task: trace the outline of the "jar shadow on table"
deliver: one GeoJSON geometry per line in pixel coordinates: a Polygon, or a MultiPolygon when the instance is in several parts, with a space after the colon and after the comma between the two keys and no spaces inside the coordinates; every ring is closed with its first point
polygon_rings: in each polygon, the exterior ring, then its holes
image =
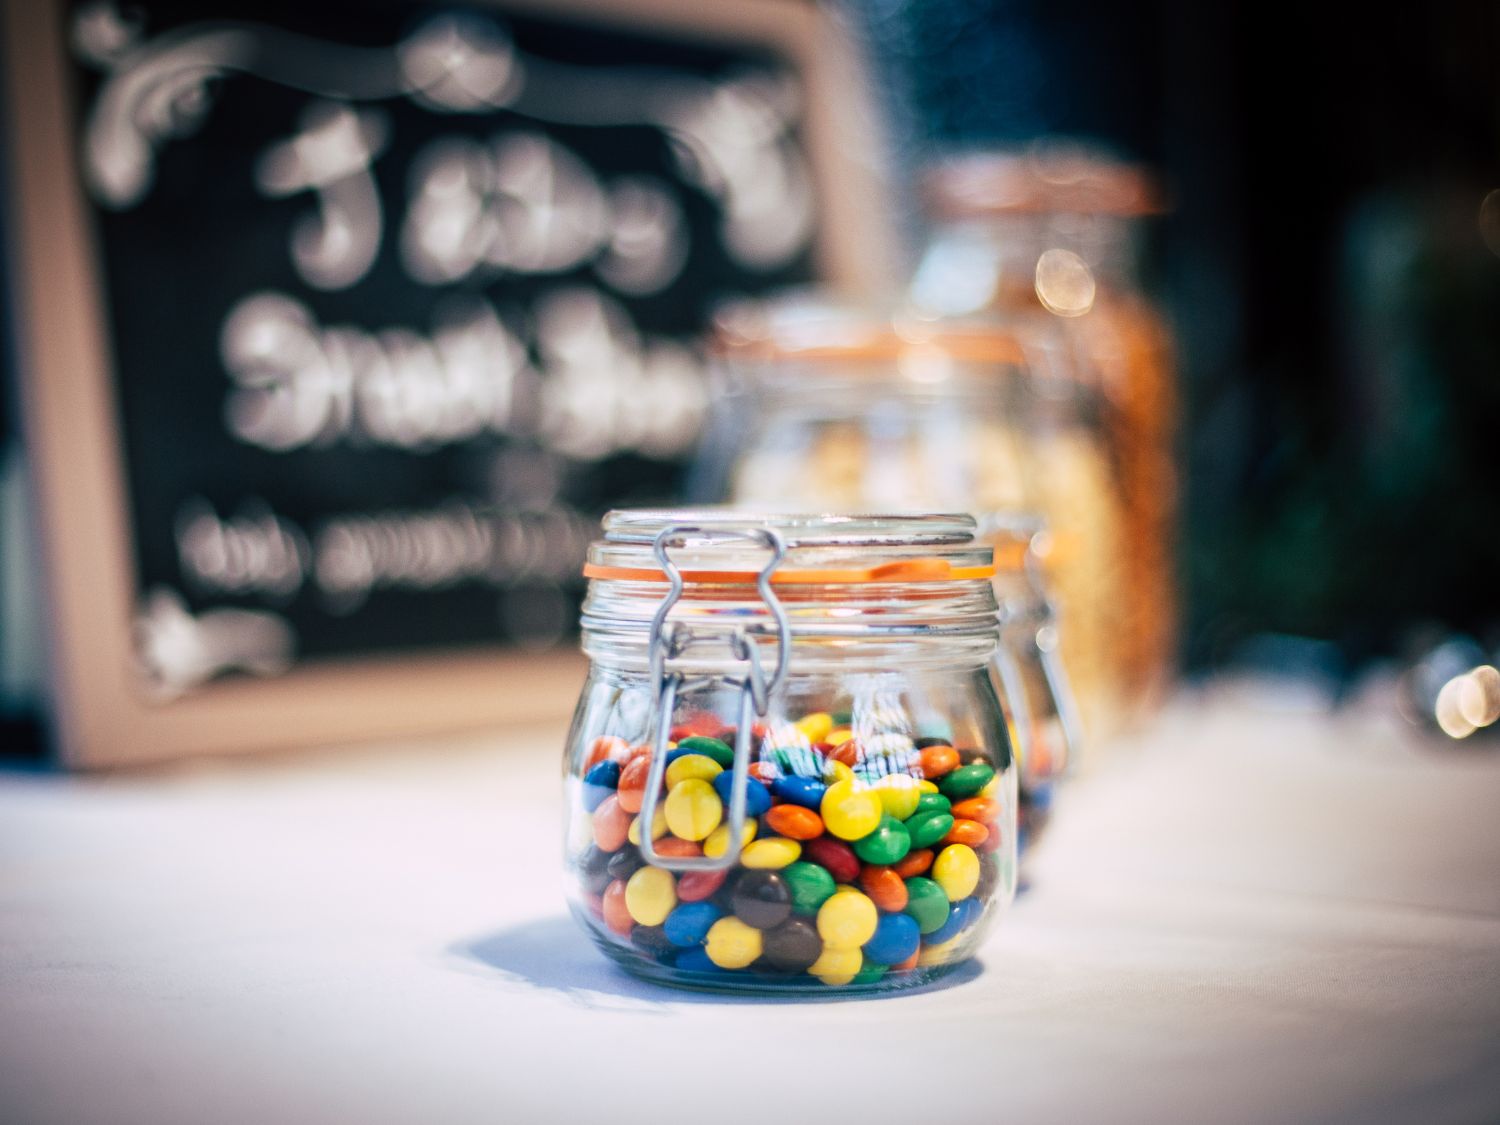
{"type": "Polygon", "coordinates": [[[916,995],[940,991],[970,982],[983,974],[983,964],[976,959],[965,962],[934,982],[894,994],[877,992],[863,998],[833,991],[825,997],[811,991],[805,996],[777,996],[667,988],[633,977],[600,954],[570,918],[562,915],[527,922],[456,942],[447,951],[471,967],[498,972],[511,979],[582,1002],[594,997],[615,998],[636,1003],[779,1004],[879,998],[890,995],[916,995]]]}

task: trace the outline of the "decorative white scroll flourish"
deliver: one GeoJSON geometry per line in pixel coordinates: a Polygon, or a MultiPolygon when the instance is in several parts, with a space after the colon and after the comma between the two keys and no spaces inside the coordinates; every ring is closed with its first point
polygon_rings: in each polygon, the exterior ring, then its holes
{"type": "MultiPolygon", "coordinates": [[[[140,24],[120,17],[111,0],[81,6],[74,18],[73,41],[78,55],[107,74],[88,115],[82,158],[89,186],[101,204],[121,210],[138,204],[151,190],[159,146],[202,127],[212,101],[212,83],[234,74],[248,74],[337,103],[360,103],[403,97],[436,113],[483,113],[502,108],[539,122],[594,127],[637,125],[663,131],[683,179],[712,196],[720,206],[722,241],[733,258],[748,269],[768,270],[789,262],[810,240],[815,210],[809,172],[794,132],[801,113],[799,86],[790,76],[757,69],[716,81],[649,68],[573,66],[521,55],[501,23],[476,15],[447,13],[430,18],[391,48],[349,47],[247,22],[205,20],[143,40],[140,24]]],[[[325,289],[353,273],[354,250],[334,253],[349,198],[330,204],[328,185],[322,187],[322,225],[297,260],[325,289]]],[[[642,221],[664,223],[659,199],[644,199],[633,189],[616,209],[639,234],[642,221]]],[[[648,291],[652,272],[616,262],[601,271],[622,282],[622,291],[648,291]]],[[[309,123],[314,136],[338,136],[348,125],[336,120],[309,123]]],[[[359,116],[364,147],[376,150],[370,118],[359,116]]],[[[610,248],[629,257],[632,235],[610,248]]],[[[346,178],[344,187],[336,194],[353,198],[346,178]]]]}

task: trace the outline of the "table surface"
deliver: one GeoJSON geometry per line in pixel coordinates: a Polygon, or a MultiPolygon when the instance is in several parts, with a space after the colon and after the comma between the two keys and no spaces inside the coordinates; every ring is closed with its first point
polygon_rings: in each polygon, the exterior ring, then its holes
{"type": "Polygon", "coordinates": [[[1324,713],[1270,710],[1262,694],[1222,689],[1180,696],[1149,732],[1113,749],[1065,790],[1025,891],[972,966],[928,991],[839,1004],[726,998],[672,992],[633,981],[602,960],[563,912],[557,878],[560,724],[443,744],[323,752],[298,758],[194,764],[149,774],[95,779],[0,773],[0,1100],[6,1121],[48,1123],[639,1121],[680,1125],[790,1118],[836,1122],[1497,1121],[1500,1112],[1500,753],[1419,742],[1378,706],[1324,713]]]}

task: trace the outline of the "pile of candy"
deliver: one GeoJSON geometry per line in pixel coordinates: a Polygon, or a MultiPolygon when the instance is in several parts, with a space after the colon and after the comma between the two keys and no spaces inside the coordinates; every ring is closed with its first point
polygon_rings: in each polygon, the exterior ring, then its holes
{"type": "MultiPolygon", "coordinates": [[[[646,864],[638,849],[651,750],[608,735],[594,739],[583,759],[575,813],[591,840],[571,859],[594,930],[627,963],[644,960],[678,978],[730,973],[755,974],[779,984],[867,985],[887,975],[952,963],[967,955],[980,920],[1000,883],[1003,842],[1001,777],[985,753],[958,751],[946,739],[883,735],[861,740],[820,711],[797,720],[792,731],[755,730],[759,750],[747,781],[747,814],[740,860],[727,870],[676,873],[646,864]]],[[[733,762],[733,732],[698,721],[674,728],[651,835],[658,855],[723,856],[729,844],[728,804],[733,762]]]]}

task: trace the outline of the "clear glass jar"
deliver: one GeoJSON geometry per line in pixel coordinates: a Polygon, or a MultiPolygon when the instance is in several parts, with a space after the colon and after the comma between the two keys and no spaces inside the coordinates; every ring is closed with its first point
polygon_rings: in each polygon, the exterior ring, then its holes
{"type": "Polygon", "coordinates": [[[1173,528],[1176,488],[1172,448],[1175,401],[1170,342],[1165,323],[1145,294],[1138,270],[1144,220],[1164,210],[1160,192],[1143,170],[1080,146],[1051,145],[1020,152],[978,152],[950,159],[930,170],[923,185],[935,227],[911,287],[912,303],[926,315],[966,323],[985,315],[1019,338],[1033,372],[1037,396],[1035,455],[1038,509],[1047,517],[1057,549],[1049,573],[1067,620],[1063,648],[1090,736],[1106,735],[1147,711],[1168,683],[1175,647],[1173,528]]]}
{"type": "Polygon", "coordinates": [[[1038,400],[1015,335],[983,323],[935,323],[912,317],[881,317],[823,299],[797,296],[727,309],[719,318],[718,346],[731,395],[723,412],[739,421],[727,475],[730,502],[750,507],[821,507],[826,510],[951,509],[977,513],[982,538],[995,549],[997,596],[1007,615],[996,667],[1021,766],[1022,847],[1035,840],[1044,825],[1055,779],[1065,770],[1083,735],[1056,643],[1059,630],[1041,560],[1077,553],[1069,544],[1057,544],[1036,514],[1049,469],[1037,450],[1038,400]]]}
{"type": "Polygon", "coordinates": [[[999,638],[991,549],[976,540],[974,520],[963,516],[771,516],[704,510],[611,513],[589,555],[582,644],[592,664],[565,752],[566,843],[571,910],[604,952],[636,975],[684,987],[789,993],[872,992],[923,984],[968,959],[1015,889],[1018,771],[989,670],[999,638]]]}
{"type": "Polygon", "coordinates": [[[1073,762],[1075,753],[1082,742],[1082,723],[1061,654],[1058,614],[1044,575],[1044,562],[1051,550],[1051,538],[1043,522],[1035,516],[993,513],[980,520],[979,534],[995,550],[995,588],[1000,607],[1001,642],[996,651],[995,666],[1020,763],[1018,818],[1018,851],[1024,853],[1050,822],[1055,784],[1073,762]]]}

